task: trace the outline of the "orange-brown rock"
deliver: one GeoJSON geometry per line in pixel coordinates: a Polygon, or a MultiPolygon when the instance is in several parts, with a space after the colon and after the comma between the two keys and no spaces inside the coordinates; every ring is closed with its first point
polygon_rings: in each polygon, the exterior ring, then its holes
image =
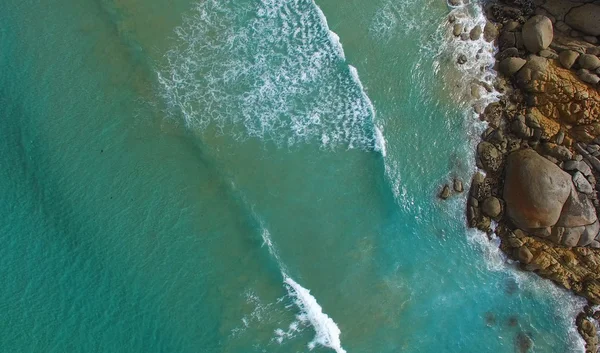
{"type": "MultiPolygon", "coordinates": [[[[570,135],[578,141],[590,142],[595,136],[600,135],[600,92],[593,87],[588,85],[580,80],[573,71],[562,68],[557,60],[549,60],[535,57],[536,61],[543,63],[543,65],[527,65],[533,68],[525,74],[520,74],[519,84],[530,96],[530,104],[536,108],[535,114],[545,117],[537,119],[542,121],[546,118],[555,121],[568,128],[570,135]]],[[[546,121],[544,125],[550,131],[545,131],[547,135],[553,135],[558,129],[557,125],[550,124],[546,121]]]]}
{"type": "Polygon", "coordinates": [[[522,262],[525,269],[532,271],[543,277],[551,280],[563,287],[571,290],[586,298],[594,304],[600,304],[600,249],[584,248],[570,248],[556,245],[546,240],[527,235],[517,238],[516,234],[502,225],[498,231],[502,241],[501,246],[505,253],[522,262]]]}

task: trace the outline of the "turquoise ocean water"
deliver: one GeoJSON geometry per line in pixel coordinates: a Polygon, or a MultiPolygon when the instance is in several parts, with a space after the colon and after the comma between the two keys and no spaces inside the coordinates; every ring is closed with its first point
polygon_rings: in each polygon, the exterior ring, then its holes
{"type": "MultiPolygon", "coordinates": [[[[435,198],[440,185],[456,176],[468,180],[473,169],[472,147],[480,127],[461,93],[486,61],[470,62],[460,72],[454,65],[457,50],[478,50],[477,45],[452,42],[446,37],[448,6],[441,0],[234,0],[58,0],[54,1],[4,0],[0,6],[0,273],[0,352],[375,352],[578,352],[582,346],[572,328],[573,316],[583,303],[548,283],[513,269],[486,236],[466,229],[463,218],[464,194],[442,203],[435,198]]],[[[474,6],[469,21],[481,21],[474,6]]]]}

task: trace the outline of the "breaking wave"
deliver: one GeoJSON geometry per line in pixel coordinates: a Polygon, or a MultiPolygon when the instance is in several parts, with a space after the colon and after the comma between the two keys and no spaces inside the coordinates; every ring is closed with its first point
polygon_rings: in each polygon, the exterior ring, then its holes
{"type": "Polygon", "coordinates": [[[189,128],[202,131],[210,128],[238,139],[253,137],[274,142],[281,146],[289,146],[299,143],[316,141],[324,147],[344,146],[350,148],[382,151],[373,123],[375,111],[359,80],[355,69],[346,63],[343,49],[338,36],[329,29],[324,14],[312,0],[258,0],[245,5],[231,0],[207,0],[196,4],[193,11],[175,31],[178,45],[166,54],[166,65],[157,72],[161,95],[167,104],[167,115],[173,118],[182,117],[189,128]]]}

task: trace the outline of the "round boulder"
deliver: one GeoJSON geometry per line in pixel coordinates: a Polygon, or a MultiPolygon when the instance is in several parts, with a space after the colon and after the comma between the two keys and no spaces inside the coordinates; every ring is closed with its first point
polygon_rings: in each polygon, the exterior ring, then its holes
{"type": "Polygon", "coordinates": [[[586,34],[593,36],[600,36],[600,6],[589,3],[571,9],[565,18],[566,23],[573,28],[586,34]]]}
{"type": "Polygon", "coordinates": [[[453,29],[453,35],[457,37],[463,32],[464,26],[462,24],[456,23],[458,24],[454,24],[453,29]]]}
{"type": "Polygon", "coordinates": [[[510,154],[507,159],[505,182],[503,195],[506,205],[506,212],[511,221],[518,227],[525,230],[550,227],[556,224],[560,217],[563,206],[569,197],[573,186],[570,175],[562,170],[558,166],[531,149],[524,149],[510,154]]]}
{"type": "Polygon", "coordinates": [[[500,72],[507,76],[511,76],[515,74],[517,72],[526,64],[526,60],[523,59],[518,57],[508,57],[500,62],[498,68],[500,72]]]}
{"type": "Polygon", "coordinates": [[[542,50],[548,48],[553,39],[553,28],[551,20],[547,16],[537,15],[529,19],[523,26],[522,32],[525,48],[532,53],[537,53],[542,50]]]}
{"type": "Polygon", "coordinates": [[[562,207],[561,215],[559,219],[556,223],[557,226],[564,227],[575,227],[586,226],[594,223],[597,219],[596,211],[592,203],[586,195],[578,192],[573,187],[573,190],[568,198],[562,207]]]}
{"type": "Polygon", "coordinates": [[[581,55],[580,55],[577,61],[578,65],[583,69],[592,70],[594,70],[600,67],[600,60],[597,56],[589,54],[583,54],[581,55]]]}
{"type": "Polygon", "coordinates": [[[588,70],[584,69],[581,69],[577,71],[577,76],[584,82],[593,85],[600,83],[600,77],[592,73],[588,70]]]}
{"type": "Polygon", "coordinates": [[[482,210],[484,214],[492,218],[495,218],[499,216],[502,210],[501,204],[498,198],[494,197],[488,197],[483,201],[482,206],[482,210]]]}
{"type": "Polygon", "coordinates": [[[572,50],[563,50],[559,55],[559,60],[562,66],[567,69],[571,69],[579,57],[580,55],[579,53],[572,50]]]}

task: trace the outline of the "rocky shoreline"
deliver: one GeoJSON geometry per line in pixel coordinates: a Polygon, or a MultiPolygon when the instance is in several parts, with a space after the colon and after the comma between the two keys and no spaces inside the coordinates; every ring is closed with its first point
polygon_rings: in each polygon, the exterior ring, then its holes
{"type": "MultiPolygon", "coordinates": [[[[468,225],[500,238],[502,251],[510,258],[519,262],[522,269],[533,272],[587,299],[589,304],[575,320],[579,332],[586,342],[586,352],[598,352],[597,320],[600,316],[600,311],[594,311],[591,305],[600,305],[600,200],[600,0],[495,0],[483,4],[488,23],[468,28],[458,22],[452,14],[449,19],[453,35],[464,41],[484,39],[497,47],[495,70],[499,73],[493,87],[503,95],[499,101],[490,104],[484,109],[474,107],[488,126],[477,148],[477,164],[481,171],[472,176],[466,211],[468,225]]],[[[456,61],[460,66],[471,59],[459,52],[456,61]]],[[[446,187],[440,196],[447,197],[450,189],[446,187]]]]}

